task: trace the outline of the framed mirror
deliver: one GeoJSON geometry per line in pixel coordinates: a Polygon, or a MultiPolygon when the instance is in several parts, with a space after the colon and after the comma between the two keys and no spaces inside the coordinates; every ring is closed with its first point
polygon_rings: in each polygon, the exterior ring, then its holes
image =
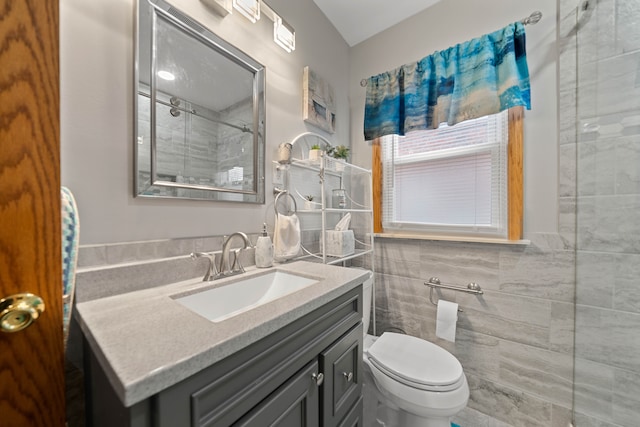
{"type": "Polygon", "coordinates": [[[135,196],[181,198],[252,203],[264,203],[265,70],[263,66],[163,0],[138,0],[136,49],[135,106],[136,115],[135,150],[135,188],[135,196]]]}

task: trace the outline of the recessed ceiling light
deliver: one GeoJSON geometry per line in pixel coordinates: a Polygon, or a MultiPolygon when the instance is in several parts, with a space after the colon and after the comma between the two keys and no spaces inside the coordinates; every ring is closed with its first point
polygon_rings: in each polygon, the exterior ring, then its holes
{"type": "Polygon", "coordinates": [[[175,80],[175,75],[170,72],[164,70],[160,70],[157,74],[159,77],[165,80],[171,81],[175,80]]]}

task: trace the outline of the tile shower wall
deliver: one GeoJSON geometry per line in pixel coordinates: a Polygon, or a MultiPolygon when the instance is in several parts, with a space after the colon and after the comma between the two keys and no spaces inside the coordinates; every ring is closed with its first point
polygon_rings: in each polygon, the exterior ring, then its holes
{"type": "Polygon", "coordinates": [[[507,425],[532,427],[567,426],[572,402],[573,341],[574,253],[571,243],[557,234],[538,234],[529,235],[530,245],[504,245],[406,240],[376,239],[377,332],[400,331],[432,341],[452,352],[464,366],[471,390],[469,407],[507,425]],[[422,282],[433,276],[439,277],[445,283],[464,285],[472,281],[480,284],[484,291],[482,296],[443,290],[438,297],[457,302],[464,311],[459,314],[456,342],[451,343],[435,337],[436,309],[429,300],[429,290],[422,282]]]}
{"type": "Polygon", "coordinates": [[[563,191],[564,206],[576,205],[577,243],[575,415],[577,427],[602,426],[637,426],[640,415],[640,284],[640,222],[638,218],[640,197],[640,0],[603,0],[589,3],[589,9],[582,9],[583,3],[561,1],[561,35],[565,49],[561,57],[561,110],[566,116],[562,151],[564,161],[574,166],[576,177],[563,191]],[[568,112],[575,111],[572,118],[568,112]]]}
{"type": "MultiPolygon", "coordinates": [[[[253,157],[246,154],[253,151],[253,133],[249,130],[252,114],[252,105],[249,101],[242,101],[219,112],[214,111],[205,107],[183,101],[183,108],[198,110],[198,115],[179,111],[175,117],[171,112],[171,108],[159,103],[157,107],[157,130],[158,148],[156,161],[158,174],[162,179],[190,184],[219,186],[239,190],[252,188],[253,176],[253,157]],[[222,140],[223,144],[214,142],[222,140]],[[216,160],[212,166],[212,159],[216,160]]],[[[139,110],[138,125],[139,138],[137,150],[140,173],[139,192],[148,188],[150,179],[150,109],[149,98],[144,95],[138,95],[139,110]]],[[[190,197],[190,190],[154,187],[153,195],[166,196],[190,197]]],[[[242,200],[242,195],[229,193],[203,196],[219,200],[242,200]]],[[[166,104],[170,103],[169,95],[157,94],[166,104]]],[[[199,192],[193,197],[202,197],[199,192]]]]}

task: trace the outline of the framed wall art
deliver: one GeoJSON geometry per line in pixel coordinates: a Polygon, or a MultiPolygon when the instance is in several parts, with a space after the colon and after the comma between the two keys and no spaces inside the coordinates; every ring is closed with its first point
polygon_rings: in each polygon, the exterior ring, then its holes
{"type": "Polygon", "coordinates": [[[335,105],[335,97],[333,89],[328,83],[307,66],[303,69],[303,117],[304,121],[320,128],[330,133],[335,133],[336,110],[335,105]]]}

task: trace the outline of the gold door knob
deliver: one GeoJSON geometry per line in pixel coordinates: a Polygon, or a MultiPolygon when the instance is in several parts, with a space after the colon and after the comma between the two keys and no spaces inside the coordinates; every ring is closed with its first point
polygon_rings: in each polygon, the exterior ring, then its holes
{"type": "Polygon", "coordinates": [[[10,333],[20,331],[28,327],[35,320],[37,320],[40,315],[45,309],[44,301],[38,296],[30,293],[15,294],[0,300],[0,329],[4,332],[10,333]]]}

